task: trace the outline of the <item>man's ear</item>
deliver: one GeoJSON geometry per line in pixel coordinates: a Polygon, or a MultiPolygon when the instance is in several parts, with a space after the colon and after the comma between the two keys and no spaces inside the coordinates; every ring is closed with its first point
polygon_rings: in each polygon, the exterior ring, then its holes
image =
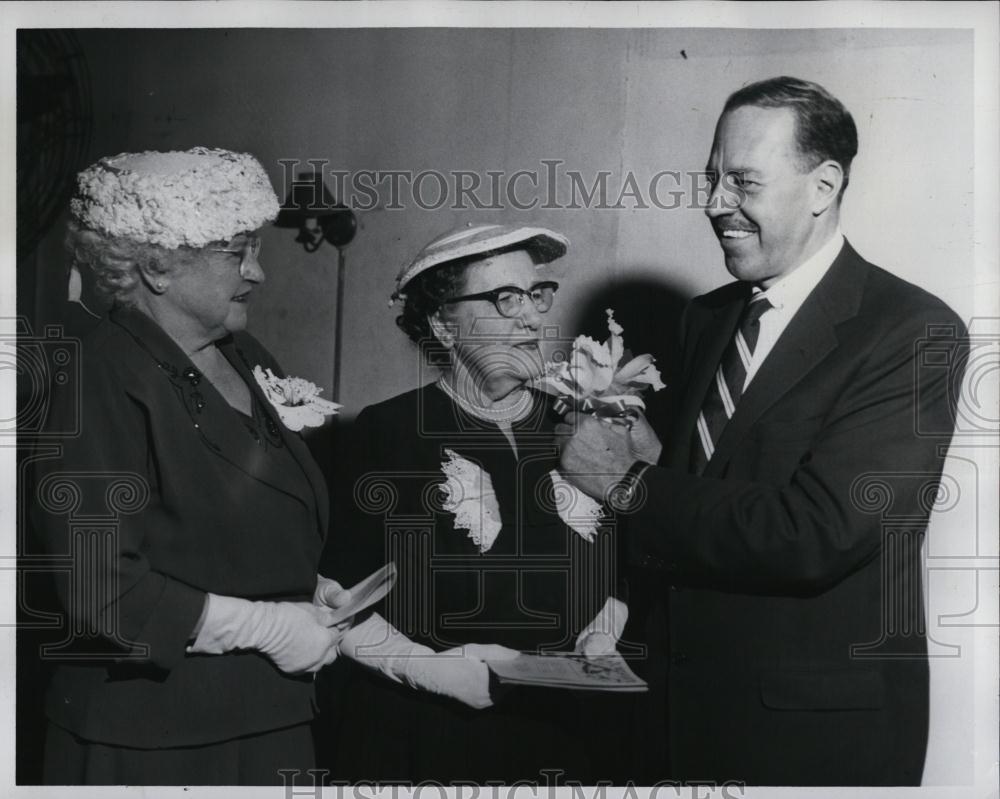
{"type": "Polygon", "coordinates": [[[137,259],[135,265],[142,281],[151,292],[158,295],[162,294],[169,288],[172,271],[155,258],[137,259]]]}
{"type": "Polygon", "coordinates": [[[827,211],[838,199],[844,178],[843,170],[840,164],[833,160],[827,160],[813,170],[814,184],[814,198],[812,210],[813,215],[818,217],[827,211]]]}
{"type": "Polygon", "coordinates": [[[427,317],[429,324],[434,335],[443,347],[447,349],[453,349],[455,342],[455,338],[453,326],[445,322],[441,315],[441,310],[439,309],[427,317]]]}

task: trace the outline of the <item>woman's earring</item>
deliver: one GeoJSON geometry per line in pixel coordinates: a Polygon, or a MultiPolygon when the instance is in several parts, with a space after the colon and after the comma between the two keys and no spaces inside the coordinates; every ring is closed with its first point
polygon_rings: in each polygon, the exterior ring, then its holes
{"type": "Polygon", "coordinates": [[[434,336],[443,347],[448,350],[452,349],[454,345],[454,337],[451,328],[441,320],[439,313],[435,312],[427,317],[432,332],[434,336]]]}
{"type": "Polygon", "coordinates": [[[163,282],[159,281],[157,281],[155,285],[156,289],[158,292],[162,292],[164,290],[164,286],[163,282]]]}

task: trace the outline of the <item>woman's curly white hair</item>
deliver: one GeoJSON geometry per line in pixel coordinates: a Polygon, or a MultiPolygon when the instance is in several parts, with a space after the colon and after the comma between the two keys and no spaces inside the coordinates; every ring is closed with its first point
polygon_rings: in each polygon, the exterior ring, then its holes
{"type": "Polygon", "coordinates": [[[158,245],[136,242],[126,238],[110,236],[83,226],[75,220],[70,220],[64,244],[75,265],[81,269],[89,269],[95,280],[95,289],[102,298],[117,305],[126,306],[133,304],[133,296],[141,282],[141,267],[147,267],[150,271],[166,274],[174,263],[188,260],[196,255],[182,249],[168,250],[158,245]]]}

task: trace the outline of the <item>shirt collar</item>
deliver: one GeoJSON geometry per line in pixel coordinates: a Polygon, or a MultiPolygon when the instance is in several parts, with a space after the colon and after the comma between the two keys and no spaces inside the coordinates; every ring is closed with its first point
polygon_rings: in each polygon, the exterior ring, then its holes
{"type": "Polygon", "coordinates": [[[843,246],[845,239],[838,225],[832,237],[812,256],[796,268],[788,272],[766,290],[756,287],[752,290],[754,298],[762,295],[768,299],[774,309],[782,310],[787,308],[793,312],[798,309],[812,290],[820,281],[835,261],[843,246]]]}

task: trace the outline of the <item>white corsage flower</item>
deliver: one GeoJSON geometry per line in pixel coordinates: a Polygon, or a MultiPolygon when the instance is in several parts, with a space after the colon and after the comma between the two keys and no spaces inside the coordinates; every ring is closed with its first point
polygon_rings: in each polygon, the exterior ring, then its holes
{"type": "Polygon", "coordinates": [[[326,416],[336,414],[342,406],[319,396],[322,390],[313,383],[305,379],[292,377],[278,378],[269,368],[265,370],[258,365],[254,367],[253,374],[268,399],[277,411],[283,424],[292,431],[299,431],[304,427],[320,427],[324,422],[326,416]]]}
{"type": "Polygon", "coordinates": [[[622,326],[615,321],[613,309],[607,309],[609,337],[605,343],[599,343],[587,336],[579,336],[574,342],[569,359],[558,363],[547,362],[544,376],[536,383],[540,389],[558,398],[557,409],[564,411],[574,408],[604,416],[619,416],[627,414],[630,409],[644,409],[644,403],[639,395],[649,387],[656,391],[664,388],[659,371],[654,365],[655,360],[649,353],[626,360],[622,326]]]}
{"type": "Polygon", "coordinates": [[[557,470],[553,469],[549,474],[552,484],[553,492],[552,496],[556,511],[563,522],[587,541],[592,542],[600,524],[603,513],[601,504],[568,482],[557,470]]]}
{"type": "Polygon", "coordinates": [[[440,487],[445,496],[442,506],[447,511],[455,514],[454,526],[456,530],[465,529],[482,554],[491,548],[502,526],[498,504],[489,474],[478,465],[460,456],[451,449],[446,449],[447,461],[442,462],[442,471],[447,479],[440,487]]]}

